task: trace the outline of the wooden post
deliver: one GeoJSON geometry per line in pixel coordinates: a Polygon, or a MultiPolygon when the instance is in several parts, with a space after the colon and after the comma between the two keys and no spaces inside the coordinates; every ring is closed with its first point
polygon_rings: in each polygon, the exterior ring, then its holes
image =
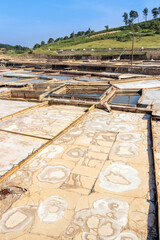
{"type": "Polygon", "coordinates": [[[131,34],[133,34],[132,43],[132,52],[131,65],[133,65],[133,60],[134,48],[134,33],[131,34]]]}

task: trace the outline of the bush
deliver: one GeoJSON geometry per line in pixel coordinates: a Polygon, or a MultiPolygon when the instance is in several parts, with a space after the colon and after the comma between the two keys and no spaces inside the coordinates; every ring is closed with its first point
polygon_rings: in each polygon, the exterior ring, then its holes
{"type": "Polygon", "coordinates": [[[135,25],[134,27],[134,31],[137,32],[141,32],[141,27],[139,25],[135,25]]]}
{"type": "Polygon", "coordinates": [[[118,36],[117,35],[116,40],[122,42],[126,42],[131,40],[131,35],[128,34],[124,36],[118,36]]]}
{"type": "Polygon", "coordinates": [[[33,50],[31,48],[28,52],[28,54],[33,54],[33,50]]]}

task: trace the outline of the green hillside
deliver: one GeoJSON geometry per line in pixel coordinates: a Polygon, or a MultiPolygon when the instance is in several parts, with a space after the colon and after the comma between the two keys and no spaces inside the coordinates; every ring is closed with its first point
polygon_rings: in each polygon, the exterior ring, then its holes
{"type": "Polygon", "coordinates": [[[7,54],[11,55],[14,54],[12,55],[17,54],[23,54],[29,51],[30,49],[26,47],[23,47],[19,45],[13,46],[8,44],[4,44],[0,43],[0,49],[2,54],[7,54]]]}
{"type": "Polygon", "coordinates": [[[160,19],[156,19],[148,21],[130,25],[131,26],[124,26],[107,30],[91,33],[84,36],[78,36],[77,37],[75,33],[72,37],[66,38],[59,38],[59,40],[54,42],[55,43],[47,44],[38,47],[33,50],[33,53],[42,53],[55,54],[57,50],[81,50],[86,49],[86,51],[92,49],[99,50],[111,48],[112,49],[120,49],[118,48],[127,49],[131,49],[132,43],[132,33],[135,32],[135,48],[139,49],[140,48],[160,48],[160,19]]]}

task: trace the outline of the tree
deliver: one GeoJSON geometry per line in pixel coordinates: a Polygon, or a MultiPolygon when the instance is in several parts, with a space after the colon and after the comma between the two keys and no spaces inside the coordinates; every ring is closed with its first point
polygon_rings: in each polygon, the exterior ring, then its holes
{"type": "Polygon", "coordinates": [[[15,50],[22,50],[22,46],[18,45],[16,45],[15,48],[15,50]]]}
{"type": "Polygon", "coordinates": [[[77,34],[77,36],[81,36],[85,35],[85,32],[83,31],[79,31],[77,34]]]}
{"type": "Polygon", "coordinates": [[[133,23],[135,19],[139,17],[138,12],[133,10],[131,10],[129,14],[130,16],[130,18],[132,22],[133,23]]]}
{"type": "Polygon", "coordinates": [[[155,28],[156,32],[154,33],[159,34],[160,34],[160,25],[159,24],[160,23],[156,24],[155,28]]]}
{"type": "Polygon", "coordinates": [[[160,25],[158,21],[155,21],[154,29],[156,34],[160,34],[160,25]]]}
{"type": "Polygon", "coordinates": [[[128,25],[131,26],[133,25],[133,20],[132,19],[128,19],[128,25]]]}
{"type": "Polygon", "coordinates": [[[90,34],[92,32],[90,27],[85,33],[85,35],[90,34]]]}
{"type": "Polygon", "coordinates": [[[88,31],[89,35],[92,31],[91,28],[89,28],[88,31]]]}
{"type": "Polygon", "coordinates": [[[59,42],[63,40],[63,39],[64,38],[60,37],[56,39],[55,42],[59,42]]]}
{"type": "Polygon", "coordinates": [[[128,13],[124,12],[123,16],[121,16],[125,19],[123,20],[126,26],[127,24],[128,26],[128,13]]]}
{"type": "Polygon", "coordinates": [[[159,12],[158,8],[153,8],[152,11],[153,18],[156,19],[158,17],[159,13],[159,12]]]}
{"type": "Polygon", "coordinates": [[[75,39],[75,33],[73,31],[70,35],[70,38],[75,39]]]}
{"type": "Polygon", "coordinates": [[[68,38],[68,36],[66,36],[62,39],[65,40],[69,39],[68,38]]]}
{"type": "Polygon", "coordinates": [[[147,20],[144,24],[144,28],[146,29],[151,28],[151,22],[147,22],[147,20]]]}
{"type": "Polygon", "coordinates": [[[109,29],[109,26],[107,24],[105,27],[106,31],[110,30],[109,29]]]}
{"type": "Polygon", "coordinates": [[[33,48],[34,50],[40,47],[40,44],[36,43],[33,48]]]}
{"type": "Polygon", "coordinates": [[[148,8],[144,8],[143,13],[145,21],[147,21],[148,12],[148,8]]]}
{"type": "Polygon", "coordinates": [[[141,30],[140,25],[139,27],[136,23],[134,26],[134,32],[140,32],[141,30]]]}
{"type": "Polygon", "coordinates": [[[28,52],[28,54],[33,54],[33,50],[31,48],[28,52]]]}
{"type": "Polygon", "coordinates": [[[54,41],[54,39],[53,38],[49,38],[48,43],[49,44],[53,43],[54,41]]]}
{"type": "Polygon", "coordinates": [[[41,41],[41,46],[44,46],[45,45],[45,41],[41,41]]]}

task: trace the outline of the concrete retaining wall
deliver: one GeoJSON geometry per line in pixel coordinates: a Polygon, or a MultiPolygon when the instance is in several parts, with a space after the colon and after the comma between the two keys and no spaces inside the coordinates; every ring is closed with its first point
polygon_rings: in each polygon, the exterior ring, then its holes
{"type": "MultiPolygon", "coordinates": [[[[60,61],[67,60],[72,60],[70,59],[79,60],[100,60],[98,61],[111,60],[116,59],[120,56],[119,54],[113,55],[94,55],[88,54],[68,55],[58,55],[40,54],[31,54],[33,55],[29,55],[23,56],[23,59],[39,59],[56,60],[60,61]]],[[[134,59],[137,60],[147,60],[146,53],[144,54],[134,54],[134,59]]],[[[131,54],[124,54],[119,58],[122,59],[131,59],[131,54]]]]}
{"type": "Polygon", "coordinates": [[[55,63],[38,63],[20,62],[10,61],[6,63],[7,68],[8,67],[19,67],[23,66],[25,68],[36,68],[41,69],[39,68],[46,69],[59,70],[57,71],[70,69],[74,70],[90,72],[101,72],[120,73],[130,73],[137,74],[156,75],[160,75],[160,67],[158,66],[148,66],[150,65],[142,66],[120,65],[104,64],[81,63],[55,63]]]}

